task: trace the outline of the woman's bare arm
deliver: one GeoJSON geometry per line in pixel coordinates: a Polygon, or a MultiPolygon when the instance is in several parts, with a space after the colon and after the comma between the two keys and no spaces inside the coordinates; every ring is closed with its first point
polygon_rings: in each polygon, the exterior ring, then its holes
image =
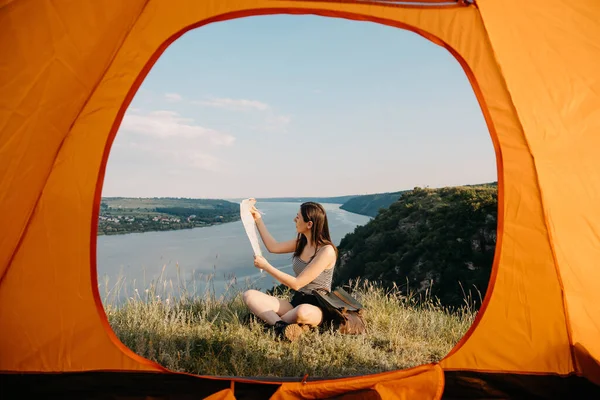
{"type": "Polygon", "coordinates": [[[265,246],[270,253],[280,254],[285,253],[291,253],[295,251],[297,239],[293,239],[288,241],[283,242],[279,242],[274,239],[267,229],[262,219],[263,218],[257,218],[256,223],[259,232],[263,242],[265,246]]]}

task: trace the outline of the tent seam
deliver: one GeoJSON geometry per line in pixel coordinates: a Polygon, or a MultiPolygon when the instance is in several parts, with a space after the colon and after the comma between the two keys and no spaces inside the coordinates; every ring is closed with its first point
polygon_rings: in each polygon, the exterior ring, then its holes
{"type": "Polygon", "coordinates": [[[444,372],[463,372],[481,374],[505,374],[522,375],[543,376],[547,376],[551,375],[561,377],[582,376],[577,371],[573,371],[565,373],[558,372],[538,371],[532,371],[509,369],[511,370],[489,369],[471,369],[464,367],[451,367],[449,368],[444,368],[444,372]]]}
{"type": "MultiPolygon", "coordinates": [[[[504,165],[502,151],[497,131],[494,120],[490,113],[488,104],[477,78],[471,68],[462,55],[453,48],[447,44],[444,44],[445,48],[452,54],[462,67],[465,74],[470,83],[476,98],[481,108],[482,113],[486,122],[496,155],[498,180],[497,199],[498,204],[497,208],[498,212],[496,229],[497,233],[497,238],[493,262],[487,289],[479,310],[475,319],[467,331],[458,342],[440,362],[440,365],[446,360],[456,353],[465,345],[476,330],[479,324],[484,318],[489,304],[492,298],[496,282],[501,261],[504,230],[504,220],[505,216],[504,209],[504,165]]],[[[486,34],[487,35],[480,10],[474,5],[478,11],[477,15],[486,34]]],[[[491,43],[487,40],[487,45],[491,48],[491,43]]],[[[497,66],[496,60],[494,56],[493,60],[497,66]]]]}

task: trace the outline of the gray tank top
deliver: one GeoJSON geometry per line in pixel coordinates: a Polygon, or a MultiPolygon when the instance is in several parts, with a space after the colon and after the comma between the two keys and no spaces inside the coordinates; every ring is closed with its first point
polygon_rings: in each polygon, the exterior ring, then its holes
{"type": "MultiPolygon", "coordinates": [[[[330,269],[326,269],[311,282],[306,285],[297,291],[302,292],[308,294],[312,294],[312,290],[317,289],[326,290],[328,293],[331,289],[334,266],[330,269]]],[[[292,265],[295,275],[298,276],[306,267],[310,263],[304,261],[298,257],[294,256],[292,265]]]]}

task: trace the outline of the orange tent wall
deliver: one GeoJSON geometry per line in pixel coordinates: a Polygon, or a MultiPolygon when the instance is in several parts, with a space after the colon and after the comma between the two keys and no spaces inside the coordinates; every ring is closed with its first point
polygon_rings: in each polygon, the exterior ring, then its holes
{"type": "Polygon", "coordinates": [[[545,222],[551,242],[554,260],[563,290],[574,356],[587,377],[600,384],[600,223],[600,73],[600,3],[594,0],[570,2],[555,0],[538,0],[523,2],[480,1],[480,9],[496,55],[525,133],[528,146],[535,163],[536,175],[542,198],[545,222]],[[506,21],[511,21],[511,29],[506,29],[506,21]]]}
{"type": "MultiPolygon", "coordinates": [[[[512,8],[497,0],[479,1],[484,21],[477,7],[408,8],[346,2],[242,0],[234,2],[163,1],[159,0],[118,2],[108,1],[36,3],[24,0],[5,3],[0,10],[0,54],[5,54],[0,82],[0,205],[0,219],[6,222],[6,232],[0,240],[0,324],[4,329],[0,345],[0,369],[11,371],[162,370],[159,366],[137,356],[120,344],[108,326],[96,289],[95,250],[97,215],[107,154],[125,109],[157,56],[186,29],[212,21],[262,14],[284,13],[313,14],[379,22],[415,31],[452,51],[463,65],[482,106],[497,153],[500,198],[498,244],[491,285],[478,321],[455,350],[440,364],[446,369],[459,369],[567,374],[573,369],[557,264],[565,267],[560,269],[569,305],[578,306],[595,298],[590,289],[598,276],[585,280],[598,249],[599,218],[590,219],[600,183],[598,163],[590,157],[600,124],[590,107],[598,107],[598,73],[590,72],[593,63],[576,72],[594,78],[578,112],[583,121],[567,109],[556,119],[547,115],[561,107],[551,99],[566,97],[574,88],[560,82],[547,101],[536,101],[554,81],[534,76],[535,68],[558,61],[562,53],[531,56],[536,37],[552,33],[525,26],[528,13],[518,17],[516,28],[505,23],[524,9],[520,2],[512,8]],[[549,134],[543,125],[549,117],[560,128],[551,144],[541,140],[549,134]],[[585,185],[580,171],[591,171],[592,184],[585,185]],[[524,43],[514,57],[510,41],[524,43]],[[560,196],[566,187],[579,198],[560,196]],[[534,97],[524,94],[530,81],[534,97]],[[524,67],[520,57],[532,62],[524,67]],[[567,218],[578,211],[575,221],[567,218]]],[[[569,307],[570,316],[584,314],[590,317],[573,323],[574,336],[597,358],[597,346],[589,341],[595,331],[588,323],[600,320],[596,310],[569,307]]],[[[585,57],[588,49],[582,44],[575,56],[585,57]]],[[[552,1],[532,1],[541,9],[552,1]]],[[[555,7],[551,15],[559,19],[561,10],[555,7]]],[[[596,33],[593,22],[589,32],[596,33]]]]}
{"type": "Polygon", "coordinates": [[[92,153],[101,154],[104,146],[102,140],[88,143],[99,147],[95,150],[72,146],[74,139],[86,140],[87,132],[80,136],[73,132],[87,105],[101,110],[102,104],[89,101],[143,7],[141,2],[48,2],[14,1],[0,9],[0,52],[4,65],[0,76],[2,141],[0,218],[6,227],[0,247],[0,273],[0,325],[4,328],[0,346],[0,369],[22,371],[59,371],[112,368],[137,369],[157,369],[140,358],[119,350],[99,315],[93,294],[90,261],[90,232],[96,178],[89,175],[91,168],[99,170],[99,163],[88,157],[92,153]],[[77,163],[87,165],[79,170],[77,163]]]}

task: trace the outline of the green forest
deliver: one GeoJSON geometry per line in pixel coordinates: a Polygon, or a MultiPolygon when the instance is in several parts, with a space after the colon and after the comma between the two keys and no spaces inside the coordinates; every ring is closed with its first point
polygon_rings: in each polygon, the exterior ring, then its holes
{"type": "Polygon", "coordinates": [[[334,285],[339,285],[360,277],[389,288],[396,286],[403,288],[405,292],[424,293],[438,298],[441,303],[448,306],[462,306],[467,298],[476,306],[481,303],[487,288],[495,252],[497,221],[497,185],[489,184],[431,189],[416,188],[402,193],[401,197],[386,209],[382,209],[370,222],[357,228],[342,239],[339,245],[339,258],[334,277],[334,285]]]}

